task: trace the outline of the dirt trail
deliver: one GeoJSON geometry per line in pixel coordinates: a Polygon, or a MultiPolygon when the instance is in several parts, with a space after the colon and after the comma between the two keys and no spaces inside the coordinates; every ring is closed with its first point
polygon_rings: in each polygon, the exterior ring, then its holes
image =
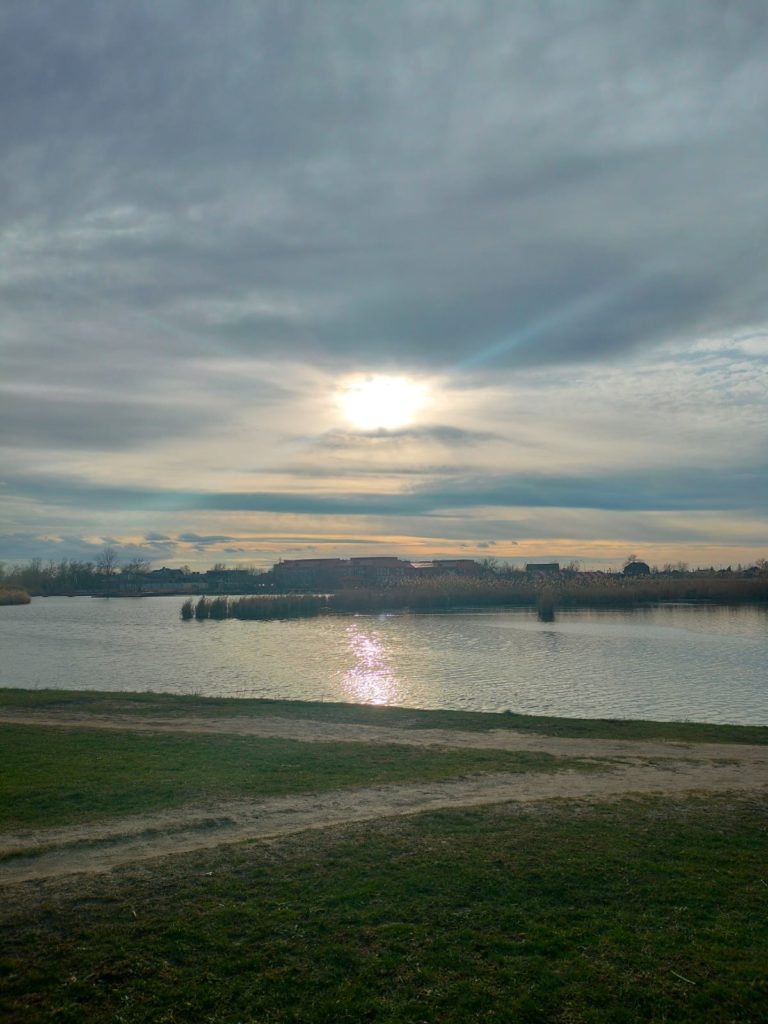
{"type": "Polygon", "coordinates": [[[0,834],[0,855],[15,855],[0,865],[0,886],[85,872],[103,872],[120,865],[229,844],[398,815],[505,802],[527,802],[554,799],[602,800],[635,794],[680,794],[688,792],[768,791],[768,748],[755,746],[576,739],[536,736],[501,730],[483,733],[399,729],[276,718],[244,719],[145,719],[140,717],[2,713],[0,721],[71,728],[132,729],[151,732],[196,732],[291,738],[304,741],[340,741],[544,752],[569,757],[624,759],[607,773],[581,772],[493,774],[448,781],[348,789],[259,800],[242,800],[187,806],[90,825],[0,834]]]}
{"type": "Polygon", "coordinates": [[[736,760],[747,763],[768,763],[768,745],[724,744],[552,737],[503,729],[475,732],[441,729],[406,729],[277,717],[151,717],[111,714],[42,712],[36,713],[3,710],[0,714],[0,723],[157,732],[209,733],[292,739],[304,742],[355,742],[362,743],[540,752],[569,757],[672,757],[706,761],[717,759],[736,760]]]}
{"type": "Polygon", "coordinates": [[[317,828],[440,809],[467,807],[511,801],[528,802],[549,799],[604,799],[631,794],[740,791],[768,787],[768,771],[745,773],[739,765],[678,764],[670,766],[630,765],[603,776],[572,771],[554,774],[495,774],[456,781],[362,788],[255,801],[233,801],[212,805],[188,806],[150,815],[132,817],[97,825],[10,834],[0,836],[0,853],[25,853],[0,865],[0,885],[82,872],[101,872],[123,864],[249,840],[269,838],[317,828]]]}

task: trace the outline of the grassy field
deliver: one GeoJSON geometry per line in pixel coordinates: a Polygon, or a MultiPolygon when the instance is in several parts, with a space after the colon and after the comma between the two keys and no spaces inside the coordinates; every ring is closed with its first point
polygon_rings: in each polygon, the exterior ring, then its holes
{"type": "Polygon", "coordinates": [[[547,772],[576,768],[594,772],[596,763],[538,753],[419,748],[403,746],[348,743],[303,743],[294,740],[196,734],[143,734],[130,732],[9,725],[0,725],[0,828],[66,825],[137,813],[143,813],[195,801],[213,802],[236,798],[252,798],[383,784],[438,780],[489,772],[547,772]]]}
{"type": "Polygon", "coordinates": [[[576,719],[520,715],[509,712],[497,714],[456,711],[440,711],[341,703],[201,697],[147,692],[137,693],[61,690],[0,689],[0,711],[46,711],[79,714],[116,714],[172,716],[266,716],[411,729],[455,729],[473,731],[504,729],[551,736],[614,739],[657,739],[675,741],[768,744],[768,727],[602,719],[576,719]]]}
{"type": "Polygon", "coordinates": [[[554,803],[526,809],[501,807],[389,820],[182,857],[69,884],[25,886],[0,905],[0,1017],[11,1022],[74,1024],[183,1024],[416,1022],[510,1024],[594,1024],[762,1022],[768,1000],[765,970],[768,838],[764,805],[730,798],[701,801],[635,801],[592,806],[554,803]]]}
{"type": "MultiPolygon", "coordinates": [[[[768,820],[764,798],[728,795],[694,799],[649,798],[589,804],[561,800],[429,813],[307,831],[292,836],[149,860],[102,875],[76,875],[0,888],[0,1020],[28,1024],[414,1024],[636,1024],[762,1023],[768,1001],[764,954],[768,937],[768,820]]],[[[290,794],[387,783],[442,780],[478,773],[610,769],[611,764],[531,753],[286,740],[197,733],[149,733],[87,729],[88,715],[186,716],[269,715],[405,728],[514,729],[556,735],[766,742],[768,730],[634,722],[594,722],[288,702],[222,700],[149,694],[0,690],[0,710],[84,715],[79,727],[0,724],[0,829],[65,825],[157,810],[191,802],[290,794]]]]}

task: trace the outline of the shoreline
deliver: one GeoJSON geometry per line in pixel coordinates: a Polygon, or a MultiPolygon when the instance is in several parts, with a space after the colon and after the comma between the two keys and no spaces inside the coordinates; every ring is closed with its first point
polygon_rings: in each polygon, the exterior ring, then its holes
{"type": "Polygon", "coordinates": [[[270,718],[404,729],[409,731],[452,730],[475,732],[512,731],[524,734],[578,739],[655,740],[666,742],[768,745],[768,726],[682,721],[659,721],[639,719],[583,718],[519,714],[511,711],[491,712],[417,708],[359,703],[240,697],[216,697],[153,691],[113,691],[42,688],[0,687],[0,719],[10,721],[27,713],[37,716],[48,711],[60,716],[73,715],[85,725],[90,717],[107,714],[116,718],[159,715],[176,719],[183,715],[195,717],[253,719],[270,718]]]}

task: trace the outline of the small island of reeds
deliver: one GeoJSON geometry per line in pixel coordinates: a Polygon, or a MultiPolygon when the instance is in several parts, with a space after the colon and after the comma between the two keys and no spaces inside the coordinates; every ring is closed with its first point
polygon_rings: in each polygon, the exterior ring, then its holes
{"type": "Polygon", "coordinates": [[[20,589],[0,589],[0,606],[7,605],[25,605],[31,603],[31,597],[27,592],[20,589]]]}

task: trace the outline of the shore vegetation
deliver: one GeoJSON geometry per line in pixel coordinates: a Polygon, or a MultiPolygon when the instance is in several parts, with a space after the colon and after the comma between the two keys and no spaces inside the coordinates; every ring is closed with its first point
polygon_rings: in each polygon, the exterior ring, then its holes
{"type": "Polygon", "coordinates": [[[768,574],[752,578],[689,575],[678,577],[657,576],[653,577],[595,576],[573,574],[533,580],[522,573],[518,577],[474,578],[449,577],[395,583],[378,587],[356,587],[325,594],[270,594],[233,598],[199,599],[191,615],[192,601],[185,601],[181,611],[182,618],[262,620],[304,618],[327,614],[359,614],[406,610],[416,612],[441,612],[462,609],[525,607],[536,608],[543,621],[552,621],[557,611],[584,608],[632,608],[667,602],[690,602],[731,605],[768,602],[768,574]]]}

